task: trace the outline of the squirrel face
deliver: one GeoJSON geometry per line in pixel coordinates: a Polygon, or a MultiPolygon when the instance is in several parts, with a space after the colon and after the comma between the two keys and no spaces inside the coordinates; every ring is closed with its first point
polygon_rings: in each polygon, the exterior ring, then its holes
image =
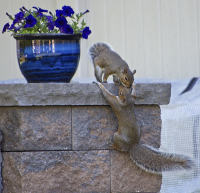
{"type": "Polygon", "coordinates": [[[132,84],[131,88],[124,87],[122,84],[120,84],[119,89],[119,98],[122,104],[125,105],[131,105],[135,103],[135,101],[137,98],[135,94],[135,84],[132,84]]]}
{"type": "Polygon", "coordinates": [[[132,99],[131,93],[132,89],[130,88],[125,87],[122,85],[120,85],[119,88],[119,98],[122,104],[125,105],[129,104],[133,102],[132,99]]]}
{"type": "Polygon", "coordinates": [[[136,70],[135,70],[132,72],[126,68],[122,71],[122,73],[120,79],[120,81],[125,87],[130,88],[132,85],[134,81],[134,75],[136,72],[136,70]]]}

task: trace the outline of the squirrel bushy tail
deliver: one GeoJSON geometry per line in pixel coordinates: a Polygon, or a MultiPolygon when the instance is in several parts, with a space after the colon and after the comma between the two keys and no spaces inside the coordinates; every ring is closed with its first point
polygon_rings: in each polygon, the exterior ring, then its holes
{"type": "Polygon", "coordinates": [[[177,154],[164,153],[157,150],[152,147],[145,145],[134,144],[130,151],[130,156],[131,158],[139,167],[152,173],[160,173],[163,171],[171,171],[183,169],[187,170],[192,168],[194,164],[192,160],[189,157],[177,154]]]}
{"type": "Polygon", "coordinates": [[[97,43],[93,45],[89,50],[89,55],[90,55],[92,60],[94,60],[95,56],[96,57],[102,52],[106,50],[111,50],[111,49],[107,44],[103,43],[97,43]]]}

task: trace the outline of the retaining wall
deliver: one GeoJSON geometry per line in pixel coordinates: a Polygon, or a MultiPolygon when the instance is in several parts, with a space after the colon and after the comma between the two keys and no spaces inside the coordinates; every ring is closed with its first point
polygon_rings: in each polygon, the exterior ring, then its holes
{"type": "MultiPolygon", "coordinates": [[[[99,88],[94,84],[86,84],[72,83],[68,84],[60,83],[46,83],[44,84],[0,84],[0,129],[3,135],[2,152],[3,157],[2,168],[2,176],[3,192],[17,192],[15,193],[35,192],[51,193],[78,192],[159,192],[162,180],[162,175],[150,174],[137,167],[131,160],[128,153],[119,152],[110,147],[109,142],[117,128],[118,123],[115,115],[111,108],[103,96],[99,88]]],[[[136,84],[136,94],[137,98],[135,108],[135,113],[138,121],[141,127],[141,142],[159,148],[160,144],[161,119],[159,105],[169,103],[171,90],[171,84],[154,84],[136,84]]],[[[116,95],[118,94],[118,85],[112,84],[104,84],[109,91],[116,95]]]]}

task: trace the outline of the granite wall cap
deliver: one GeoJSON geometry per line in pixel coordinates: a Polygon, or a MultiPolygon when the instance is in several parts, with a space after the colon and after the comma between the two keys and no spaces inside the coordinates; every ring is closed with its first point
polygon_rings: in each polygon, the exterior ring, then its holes
{"type": "MultiPolygon", "coordinates": [[[[96,84],[88,83],[28,83],[24,84],[0,84],[0,106],[43,106],[66,105],[70,105],[74,106],[81,105],[109,105],[100,90],[96,84]]],[[[168,104],[170,100],[171,92],[171,83],[136,83],[136,95],[137,97],[136,104],[156,104],[161,105],[168,104]]],[[[112,83],[108,83],[103,85],[113,94],[118,95],[118,85],[112,83]]]]}

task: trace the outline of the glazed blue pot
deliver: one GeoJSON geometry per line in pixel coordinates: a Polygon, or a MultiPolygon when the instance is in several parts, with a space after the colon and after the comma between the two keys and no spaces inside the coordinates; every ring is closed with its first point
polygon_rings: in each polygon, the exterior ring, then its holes
{"type": "Polygon", "coordinates": [[[17,42],[17,56],[20,69],[23,75],[28,83],[35,83],[56,82],[69,83],[74,75],[78,67],[80,56],[80,44],[81,34],[18,34],[13,36],[17,42]]]}

